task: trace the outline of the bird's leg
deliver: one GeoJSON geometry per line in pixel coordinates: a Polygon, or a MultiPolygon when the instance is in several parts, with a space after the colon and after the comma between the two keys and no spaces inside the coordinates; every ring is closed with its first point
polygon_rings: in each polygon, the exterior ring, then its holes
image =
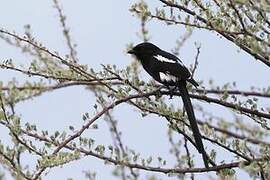
{"type": "Polygon", "coordinates": [[[173,95],[173,93],[176,89],[178,87],[174,86],[175,87],[171,88],[168,86],[166,87],[169,89],[170,95],[170,99],[172,99],[173,95]]]}

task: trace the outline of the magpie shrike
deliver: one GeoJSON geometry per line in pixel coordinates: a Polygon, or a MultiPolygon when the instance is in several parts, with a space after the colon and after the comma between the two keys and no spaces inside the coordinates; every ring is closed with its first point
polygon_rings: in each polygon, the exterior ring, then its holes
{"type": "Polygon", "coordinates": [[[180,59],[174,55],[162,50],[158,47],[151,43],[145,42],[137,45],[127,53],[137,56],[136,57],[141,63],[144,69],[157,81],[163,84],[168,87],[173,86],[178,88],[181,94],[182,100],[189,119],[190,124],[193,134],[197,148],[198,152],[202,154],[205,166],[208,167],[208,159],[202,141],[200,132],[198,127],[189,95],[186,87],[187,81],[196,87],[200,85],[192,78],[189,70],[184,65],[180,59]]]}

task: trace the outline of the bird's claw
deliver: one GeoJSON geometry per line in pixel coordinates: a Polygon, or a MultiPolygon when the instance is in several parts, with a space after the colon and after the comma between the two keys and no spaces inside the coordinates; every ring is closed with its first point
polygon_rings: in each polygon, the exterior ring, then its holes
{"type": "Polygon", "coordinates": [[[172,99],[174,91],[175,91],[176,87],[171,88],[169,87],[168,87],[170,94],[169,99],[172,99]]]}
{"type": "Polygon", "coordinates": [[[170,94],[169,99],[172,99],[173,95],[172,89],[171,91],[170,89],[170,94]]]}

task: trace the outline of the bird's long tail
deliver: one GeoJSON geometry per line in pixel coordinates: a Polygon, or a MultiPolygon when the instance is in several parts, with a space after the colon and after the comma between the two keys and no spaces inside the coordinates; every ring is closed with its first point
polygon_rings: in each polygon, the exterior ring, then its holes
{"type": "Polygon", "coordinates": [[[197,123],[194,112],[192,104],[189,96],[188,91],[186,87],[186,83],[184,82],[179,82],[178,85],[179,91],[180,91],[183,103],[184,106],[187,113],[190,124],[191,129],[193,133],[198,152],[202,155],[205,166],[207,168],[209,167],[208,163],[208,159],[206,154],[199,129],[197,123]]]}

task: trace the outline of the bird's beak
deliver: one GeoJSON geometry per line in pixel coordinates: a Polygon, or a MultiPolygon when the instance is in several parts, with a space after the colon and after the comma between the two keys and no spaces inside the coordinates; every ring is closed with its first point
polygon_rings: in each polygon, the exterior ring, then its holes
{"type": "Polygon", "coordinates": [[[135,51],[132,49],[127,52],[129,54],[135,54],[135,51]]]}

